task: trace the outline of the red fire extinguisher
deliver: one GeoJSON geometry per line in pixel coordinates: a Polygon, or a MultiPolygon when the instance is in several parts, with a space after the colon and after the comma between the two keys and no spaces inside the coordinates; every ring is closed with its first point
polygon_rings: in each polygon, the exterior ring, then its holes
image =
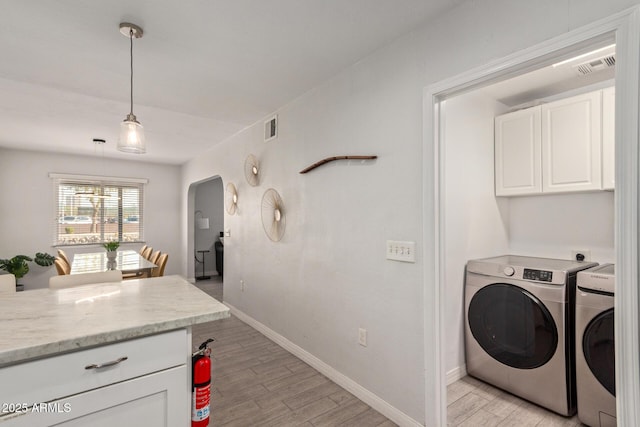
{"type": "Polygon", "coordinates": [[[199,350],[192,354],[192,404],[191,427],[205,427],[209,425],[210,411],[211,381],[211,363],[210,356],[211,350],[207,345],[215,340],[210,338],[199,346],[199,350]]]}

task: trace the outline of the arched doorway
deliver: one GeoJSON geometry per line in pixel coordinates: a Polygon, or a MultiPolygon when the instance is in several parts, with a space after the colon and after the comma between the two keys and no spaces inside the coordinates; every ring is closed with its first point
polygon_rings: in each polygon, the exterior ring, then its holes
{"type": "Polygon", "coordinates": [[[192,217],[193,243],[193,254],[194,260],[192,276],[200,285],[220,288],[214,296],[222,301],[223,257],[223,240],[221,236],[224,229],[224,191],[221,177],[218,176],[192,184],[193,200],[193,208],[189,210],[192,217]]]}

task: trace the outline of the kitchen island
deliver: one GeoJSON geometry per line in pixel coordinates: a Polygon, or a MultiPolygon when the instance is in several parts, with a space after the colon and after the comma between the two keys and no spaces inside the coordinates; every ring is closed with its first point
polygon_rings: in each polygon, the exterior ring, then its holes
{"type": "Polygon", "coordinates": [[[229,309],[177,275],[156,278],[97,284],[57,290],[42,289],[0,296],[0,426],[92,425],[96,426],[121,425],[188,426],[190,418],[191,374],[191,326],[228,317],[229,309]]]}

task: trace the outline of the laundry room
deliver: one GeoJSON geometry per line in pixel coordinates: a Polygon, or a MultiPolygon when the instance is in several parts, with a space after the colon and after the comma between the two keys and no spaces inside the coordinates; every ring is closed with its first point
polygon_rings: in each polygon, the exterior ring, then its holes
{"type": "Polygon", "coordinates": [[[445,148],[441,159],[443,188],[446,298],[444,333],[446,337],[445,366],[447,384],[453,383],[468,374],[465,352],[465,280],[467,263],[471,260],[509,255],[598,263],[615,263],[614,156],[614,124],[615,45],[601,42],[581,50],[563,60],[503,81],[447,98],[443,105],[442,136],[445,148]],[[570,134],[569,138],[580,140],[573,133],[576,128],[591,140],[553,146],[553,140],[570,134]],[[517,147],[503,145],[503,139],[522,131],[517,147]],[[586,109],[579,107],[573,112],[563,107],[574,104],[588,105],[586,109]],[[571,122],[565,128],[563,120],[571,122]]]}

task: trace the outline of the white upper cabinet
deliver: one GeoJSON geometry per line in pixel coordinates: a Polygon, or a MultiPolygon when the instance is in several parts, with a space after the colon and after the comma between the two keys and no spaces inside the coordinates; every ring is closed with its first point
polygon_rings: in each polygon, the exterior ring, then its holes
{"type": "Polygon", "coordinates": [[[613,188],[613,171],[614,167],[613,152],[613,92],[596,91],[501,115],[495,118],[495,196],[509,196],[548,193],[590,191],[613,188]]]}
{"type": "Polygon", "coordinates": [[[543,192],[564,192],[601,189],[601,148],[602,144],[601,127],[601,91],[598,91],[549,103],[542,106],[542,136],[543,192]]]}
{"type": "Polygon", "coordinates": [[[602,188],[606,190],[613,190],[615,187],[615,87],[602,90],[602,181],[602,188]]]}
{"type": "Polygon", "coordinates": [[[495,118],[495,183],[497,196],[505,196],[538,193],[542,192],[541,161],[541,111],[540,107],[527,108],[500,116],[495,118]]]}

